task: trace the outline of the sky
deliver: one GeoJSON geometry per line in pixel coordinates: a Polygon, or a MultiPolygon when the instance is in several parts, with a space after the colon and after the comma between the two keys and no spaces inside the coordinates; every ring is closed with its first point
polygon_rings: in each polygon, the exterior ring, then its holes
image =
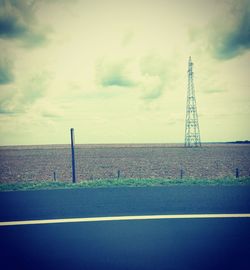
{"type": "Polygon", "coordinates": [[[48,0],[0,0],[0,145],[66,144],[70,142],[70,128],[74,127],[76,143],[90,144],[103,143],[184,143],[184,136],[186,105],[188,58],[192,56],[196,98],[202,142],[210,142],[244,140],[250,139],[250,129],[249,125],[250,105],[250,0],[187,0],[48,0]]]}

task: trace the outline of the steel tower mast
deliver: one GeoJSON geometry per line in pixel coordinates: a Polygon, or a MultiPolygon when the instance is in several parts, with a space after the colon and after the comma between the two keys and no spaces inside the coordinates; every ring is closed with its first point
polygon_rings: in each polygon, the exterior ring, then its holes
{"type": "Polygon", "coordinates": [[[188,65],[188,86],[187,95],[186,112],[185,133],[185,147],[201,147],[200,134],[197,109],[196,105],[195,92],[193,80],[193,64],[190,55],[188,65]]]}

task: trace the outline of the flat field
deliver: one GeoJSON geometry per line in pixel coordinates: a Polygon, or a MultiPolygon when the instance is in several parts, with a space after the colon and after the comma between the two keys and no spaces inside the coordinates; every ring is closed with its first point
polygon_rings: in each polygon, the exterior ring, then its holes
{"type": "MultiPolygon", "coordinates": [[[[239,168],[240,176],[247,177],[250,175],[250,144],[209,144],[205,145],[201,148],[185,148],[181,145],[173,144],[144,144],[120,145],[76,145],[76,158],[77,176],[79,180],[104,179],[108,179],[117,178],[118,170],[120,170],[120,178],[152,178],[175,179],[180,178],[180,170],[183,169],[183,178],[204,179],[215,179],[229,177],[234,177],[236,168],[239,168]]],[[[0,147],[0,183],[9,183],[31,181],[51,181],[55,172],[57,181],[71,181],[71,150],[69,145],[47,145],[43,146],[20,146],[0,147]]]]}

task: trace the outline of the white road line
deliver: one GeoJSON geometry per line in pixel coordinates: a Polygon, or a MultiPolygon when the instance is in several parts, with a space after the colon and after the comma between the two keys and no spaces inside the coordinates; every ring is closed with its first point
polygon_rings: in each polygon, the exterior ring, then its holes
{"type": "Polygon", "coordinates": [[[152,215],[130,216],[122,216],[104,217],[100,217],[78,218],[55,219],[39,220],[32,220],[18,221],[14,221],[0,222],[0,226],[6,226],[27,225],[45,224],[66,223],[70,223],[89,222],[93,222],[114,221],[118,221],[141,220],[149,220],[172,219],[194,219],[221,218],[250,218],[250,214],[248,213],[243,213],[241,214],[187,214],[165,215],[152,215]]]}

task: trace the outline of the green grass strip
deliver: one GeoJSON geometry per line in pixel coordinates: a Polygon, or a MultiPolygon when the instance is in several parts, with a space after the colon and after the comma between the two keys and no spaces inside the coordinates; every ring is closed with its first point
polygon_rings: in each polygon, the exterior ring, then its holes
{"type": "Polygon", "coordinates": [[[17,182],[15,183],[0,183],[0,191],[15,191],[38,190],[65,189],[86,188],[96,188],[119,187],[147,187],[160,186],[193,185],[250,185],[250,177],[234,179],[236,178],[210,179],[111,179],[89,180],[81,181],[74,184],[70,182],[48,181],[17,182]]]}

